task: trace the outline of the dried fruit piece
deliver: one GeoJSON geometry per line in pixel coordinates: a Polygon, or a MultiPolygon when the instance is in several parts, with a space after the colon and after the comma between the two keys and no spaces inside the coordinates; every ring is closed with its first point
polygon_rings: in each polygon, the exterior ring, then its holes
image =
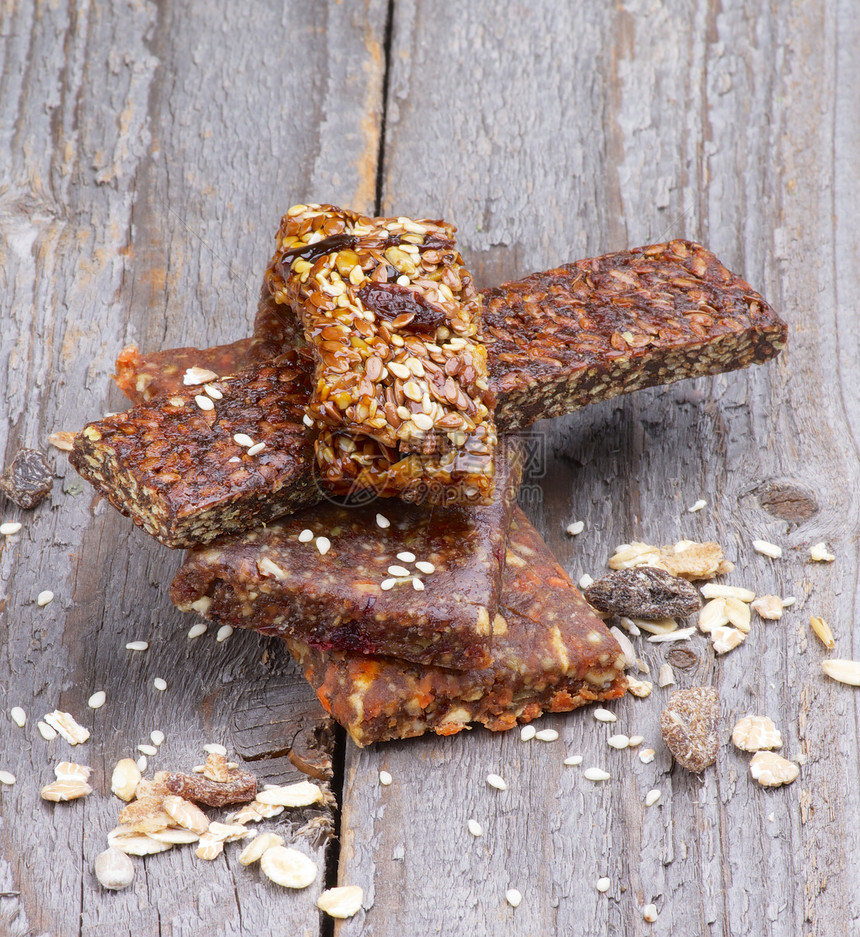
{"type": "Polygon", "coordinates": [[[646,620],[656,620],[677,616],[682,617],[698,610],[701,604],[697,590],[686,580],[655,567],[642,566],[617,570],[599,579],[584,591],[585,597],[590,604],[602,612],[646,620]]]}
{"type": "Polygon", "coordinates": [[[264,804],[288,807],[305,807],[321,802],[323,798],[323,791],[319,786],[306,781],[302,781],[291,785],[269,788],[258,793],[256,797],[256,802],[264,804]]]}
{"type": "MultiPolygon", "coordinates": [[[[202,776],[189,775],[178,772],[165,773],[163,783],[169,792],[196,803],[220,808],[228,804],[248,802],[254,799],[257,792],[257,779],[253,774],[237,769],[227,768],[225,763],[226,780],[222,782],[202,776]]],[[[210,754],[207,763],[214,758],[224,757],[210,754]]]]}
{"type": "Polygon", "coordinates": [[[715,762],[718,748],[717,728],[719,715],[719,695],[714,687],[700,686],[674,692],[661,715],[661,732],[664,742],[678,764],[691,771],[699,773],[715,762]]]}
{"type": "Polygon", "coordinates": [[[79,725],[71,714],[57,710],[43,717],[45,722],[65,739],[71,745],[76,745],[87,741],[91,733],[85,728],[79,725]]]}
{"type": "Polygon", "coordinates": [[[732,741],[737,748],[752,752],[782,747],[782,738],[780,732],[770,718],[757,716],[748,716],[740,719],[736,724],[732,732],[732,741]]]}
{"type": "Polygon", "coordinates": [[[241,853],[239,857],[240,864],[247,866],[259,860],[266,851],[271,848],[284,845],[284,839],[279,835],[272,832],[265,832],[254,837],[248,844],[241,853]]]}
{"type": "Polygon", "coordinates": [[[317,900],[317,907],[333,918],[344,919],[354,916],[361,908],[364,895],[363,890],[360,886],[350,885],[328,889],[321,894],[317,900]]]}
{"type": "Polygon", "coordinates": [[[833,679],[839,682],[860,687],[860,662],[851,660],[839,659],[831,659],[822,662],[822,670],[833,679]]]}
{"type": "Polygon", "coordinates": [[[76,779],[59,779],[43,787],[41,791],[41,797],[46,800],[56,802],[64,802],[80,798],[91,793],[93,789],[86,782],[76,779]]]}
{"type": "Polygon", "coordinates": [[[307,887],[317,878],[318,868],[311,858],[305,854],[293,848],[281,846],[276,846],[267,850],[260,859],[261,870],[272,881],[285,887],[299,889],[307,887]]]}
{"type": "Polygon", "coordinates": [[[775,787],[793,782],[799,776],[799,769],[798,765],[773,752],[767,751],[759,751],[753,757],[750,764],[750,770],[752,775],[762,786],[775,787]]]}
{"type": "Polygon", "coordinates": [[[100,884],[105,888],[111,890],[118,890],[128,887],[134,878],[134,866],[126,853],[114,847],[109,847],[97,856],[95,863],[95,875],[100,884]]]}
{"type": "Polygon", "coordinates": [[[712,645],[715,652],[719,655],[725,654],[739,646],[746,639],[746,633],[736,628],[724,626],[714,628],[711,632],[712,645]]]}
{"type": "Polygon", "coordinates": [[[777,620],[782,617],[784,605],[780,597],[768,594],[756,598],[751,604],[751,606],[761,618],[769,620],[777,620]]]}
{"type": "Polygon", "coordinates": [[[53,471],[45,455],[40,449],[21,448],[0,478],[0,488],[11,501],[25,509],[31,509],[37,506],[51,490],[53,483],[53,471]]]}
{"type": "Polygon", "coordinates": [[[835,646],[835,641],[833,633],[830,627],[824,619],[815,616],[811,616],[810,623],[813,631],[827,649],[833,649],[835,646]]]}

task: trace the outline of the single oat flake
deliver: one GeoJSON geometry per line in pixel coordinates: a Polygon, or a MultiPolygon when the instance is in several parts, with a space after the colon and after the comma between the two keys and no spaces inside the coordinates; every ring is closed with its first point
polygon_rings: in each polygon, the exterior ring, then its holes
{"type": "Polygon", "coordinates": [[[318,874],[318,867],[309,856],[293,848],[282,846],[275,846],[265,851],[260,860],[261,871],[274,883],[288,888],[301,889],[308,887],[316,878],[318,874]]]}
{"type": "Polygon", "coordinates": [[[748,716],[740,719],[736,724],[732,732],[732,742],[738,748],[745,751],[753,752],[782,747],[781,733],[770,718],[758,716],[748,716]]]}
{"type": "Polygon", "coordinates": [[[791,783],[799,776],[799,767],[776,753],[769,751],[759,751],[754,755],[750,765],[751,774],[762,786],[773,787],[791,783]]]}
{"type": "Polygon", "coordinates": [[[346,919],[352,917],[361,909],[364,896],[363,889],[359,886],[349,885],[327,889],[317,898],[317,906],[331,917],[341,919],[346,919]]]}
{"type": "Polygon", "coordinates": [[[767,620],[778,620],[782,617],[784,606],[782,599],[776,595],[767,594],[757,598],[751,603],[751,607],[755,610],[760,617],[767,620]]]}

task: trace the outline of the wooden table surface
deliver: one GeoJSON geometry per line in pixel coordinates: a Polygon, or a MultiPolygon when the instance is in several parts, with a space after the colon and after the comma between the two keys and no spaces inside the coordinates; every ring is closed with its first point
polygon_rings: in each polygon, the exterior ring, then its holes
{"type": "MultiPolygon", "coordinates": [[[[0,935],[12,937],[190,937],[194,935],[764,935],[828,937],[860,933],[858,691],[822,676],[825,656],[855,657],[860,413],[860,56],[860,21],[849,1],[629,0],[577,3],[426,0],[208,3],[203,0],[8,0],[0,7],[0,436],[5,462],[23,445],[48,449],[57,475],[51,498],[29,513],[2,501],[0,521],[21,520],[22,532],[0,542],[0,767],[18,778],[0,791],[0,935]],[[480,730],[359,750],[336,733],[277,642],[250,633],[186,638],[194,619],[171,608],[166,588],[182,557],[144,536],[83,484],[46,437],[126,405],[110,380],[114,356],[129,341],[145,350],[228,341],[246,334],[280,214],[299,201],[329,201],[372,212],[442,216],[458,223],[463,251],[482,285],[585,256],[681,236],[701,240],[765,295],[791,325],[790,349],[769,366],[633,394],[538,427],[545,442],[545,470],[526,509],[571,575],[600,575],[618,542],[716,539],[738,566],[725,582],[798,599],[779,622],[756,621],[745,645],[718,660],[701,634],[690,641],[690,667],[675,669],[679,686],[710,682],[721,691],[722,741],[716,765],[698,778],[675,766],[659,740],[659,714],[669,689],[615,703],[616,731],[642,734],[658,754],[651,765],[606,745],[607,729],[587,710],[543,719],[561,738],[550,744],[480,730]],[[337,809],[286,814],[264,825],[298,842],[325,870],[304,892],[283,890],[237,863],[238,847],[207,863],[186,847],[136,861],[136,881],[124,892],[106,893],[96,883],[92,866],[119,811],[108,785],[112,766],[156,730],[167,738],[148,769],[192,767],[207,742],[221,742],[266,783],[301,778],[289,755],[330,766],[337,809]],[[769,714],[783,731],[785,756],[805,762],[791,787],[763,790],[728,737],[736,718],[769,714]],[[62,758],[90,764],[95,792],[83,801],[53,805],[38,796],[62,758]],[[335,926],[314,907],[321,888],[337,882],[365,888],[364,910],[335,926]],[[42,740],[35,723],[55,707],[74,713],[93,735],[80,749],[42,740]],[[611,771],[612,780],[596,786],[561,760],[573,752],[611,771]],[[831,622],[837,649],[827,653],[808,629],[810,614],[831,622]],[[837,557],[833,564],[811,564],[807,546],[824,539],[837,557]],[[755,537],[783,545],[780,561],[753,552],[755,537]],[[508,779],[506,793],[484,783],[491,770],[508,779]],[[22,730],[7,715],[16,704],[29,714],[22,730]],[[97,689],[108,693],[103,709],[86,707],[97,689]],[[124,650],[134,638],[151,642],[144,654],[124,650]],[[517,910],[504,901],[511,886],[523,893],[517,910]],[[660,918],[646,924],[641,909],[653,901],[660,918]],[[586,530],[574,539],[563,531],[576,518],[586,530]],[[646,809],[642,798],[656,787],[662,800],[646,809]],[[483,824],[483,838],[467,832],[469,817],[483,824]],[[39,608],[34,598],[47,588],[55,601],[39,608]]],[[[654,677],[673,646],[637,643],[654,677]]]]}

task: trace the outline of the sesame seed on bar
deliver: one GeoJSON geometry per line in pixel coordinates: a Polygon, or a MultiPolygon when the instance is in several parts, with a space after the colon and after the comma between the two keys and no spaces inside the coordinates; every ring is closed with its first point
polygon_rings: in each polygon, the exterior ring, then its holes
{"type": "Polygon", "coordinates": [[[195,402],[201,411],[210,411],[214,410],[214,402],[210,397],[202,395],[196,395],[194,398],[195,402]]]}

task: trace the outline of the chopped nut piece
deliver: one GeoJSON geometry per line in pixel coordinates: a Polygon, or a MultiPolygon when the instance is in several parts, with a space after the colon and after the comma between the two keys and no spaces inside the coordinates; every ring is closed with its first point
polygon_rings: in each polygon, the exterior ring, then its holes
{"type": "Polygon", "coordinates": [[[111,890],[118,890],[128,887],[134,878],[134,866],[127,854],[114,847],[110,847],[98,855],[95,862],[95,875],[102,887],[111,890]]]}
{"type": "Polygon", "coordinates": [[[769,557],[773,559],[781,558],[783,554],[782,547],[764,540],[754,540],[752,544],[755,551],[761,554],[769,557]]]}
{"type": "Polygon", "coordinates": [[[634,696],[641,698],[649,697],[653,689],[653,684],[648,681],[641,681],[628,674],[627,679],[628,691],[634,696]]]}
{"type": "Polygon", "coordinates": [[[753,757],[750,764],[751,775],[763,786],[774,787],[792,783],[799,775],[799,767],[776,753],[768,751],[759,751],[753,757]]]}
{"type": "Polygon", "coordinates": [[[648,764],[654,761],[655,755],[655,750],[650,748],[646,748],[641,750],[638,755],[640,761],[644,764],[648,764]]]}
{"type": "Polygon", "coordinates": [[[174,795],[167,795],[162,802],[162,807],[174,823],[200,836],[208,831],[210,824],[209,819],[203,811],[193,803],[181,797],[174,795]]]}
{"type": "Polygon", "coordinates": [[[710,599],[723,598],[727,599],[732,598],[749,603],[753,601],[756,596],[755,592],[745,588],[713,583],[706,583],[700,590],[703,596],[710,599]]]}
{"type": "Polygon", "coordinates": [[[725,613],[728,619],[729,623],[745,633],[749,633],[751,625],[751,616],[750,605],[743,602],[735,598],[727,598],[725,601],[725,613]]]}
{"type": "Polygon", "coordinates": [[[835,641],[833,633],[830,627],[824,619],[814,616],[810,616],[810,624],[813,631],[827,649],[833,649],[835,646],[835,641]]]}
{"type": "Polygon", "coordinates": [[[782,747],[782,735],[769,717],[748,716],[740,719],[736,724],[732,732],[732,742],[736,747],[745,751],[753,752],[782,747]]]}
{"type": "Polygon", "coordinates": [[[737,647],[746,639],[746,633],[738,629],[726,626],[722,626],[713,629],[711,632],[712,645],[715,652],[719,655],[724,654],[737,647]]]}
{"type": "Polygon", "coordinates": [[[662,688],[675,684],[674,670],[670,664],[664,662],[660,668],[658,678],[658,685],[662,688]]]}
{"type": "Polygon", "coordinates": [[[57,710],[44,716],[44,721],[66,740],[72,746],[86,742],[90,736],[90,732],[85,728],[79,725],[71,714],[57,710]]]}
{"type": "Polygon", "coordinates": [[[260,792],[256,796],[256,802],[266,804],[287,807],[304,807],[319,803],[323,800],[323,791],[318,785],[303,781],[289,785],[269,788],[260,792]]]}
{"type": "Polygon", "coordinates": [[[782,600],[777,596],[768,594],[760,596],[751,603],[751,606],[761,618],[771,620],[777,620],[782,617],[784,606],[782,600]]]}
{"type": "Polygon", "coordinates": [[[275,846],[265,851],[260,860],[261,870],[272,882],[286,887],[298,889],[307,887],[316,879],[318,872],[317,866],[310,857],[295,849],[283,846],[275,846]]]}
{"type": "Polygon", "coordinates": [[[72,452],[74,440],[76,433],[67,431],[58,431],[51,433],[48,437],[49,444],[62,451],[72,452]]]}
{"type": "Polygon", "coordinates": [[[350,885],[332,888],[323,892],[317,899],[317,906],[333,918],[344,919],[354,916],[361,908],[364,896],[363,890],[360,886],[350,885]]]}
{"type": "Polygon", "coordinates": [[[830,553],[825,542],[820,542],[810,547],[809,551],[811,560],[817,562],[824,562],[829,563],[835,561],[835,555],[830,553]]]}
{"type": "Polygon", "coordinates": [[[59,779],[43,787],[41,791],[41,797],[46,800],[57,802],[64,802],[80,798],[91,793],[93,789],[86,782],[74,778],[70,779],[59,779]]]}
{"type": "Polygon", "coordinates": [[[628,637],[616,626],[612,626],[609,630],[611,634],[615,637],[624,655],[626,667],[634,667],[636,663],[636,653],[634,648],[628,637]]]}
{"type": "Polygon", "coordinates": [[[111,791],[122,800],[128,802],[134,798],[137,787],[141,779],[141,773],[133,759],[125,758],[118,762],[113,771],[111,781],[111,791]]]}
{"type": "Polygon", "coordinates": [[[21,448],[0,478],[0,490],[14,503],[23,509],[33,509],[50,493],[53,483],[53,472],[44,453],[40,450],[28,448],[21,448]]]}
{"type": "Polygon", "coordinates": [[[719,715],[719,695],[713,687],[702,686],[689,688],[673,693],[661,715],[661,734],[666,745],[677,763],[691,771],[699,773],[715,762],[718,748],[717,726],[719,715]]]}
{"type": "Polygon", "coordinates": [[[254,837],[243,850],[239,857],[240,864],[247,866],[257,862],[267,850],[276,846],[283,846],[285,841],[281,836],[272,832],[265,832],[254,837]]]}
{"type": "Polygon", "coordinates": [[[839,682],[860,687],[860,662],[851,660],[839,659],[830,659],[822,662],[822,670],[833,679],[839,682]]]}
{"type": "Polygon", "coordinates": [[[587,601],[601,612],[634,618],[650,620],[658,620],[676,616],[685,616],[699,609],[701,602],[697,591],[687,580],[670,574],[666,570],[653,567],[642,566],[637,568],[619,569],[601,578],[585,590],[584,594],[587,601]]]}

